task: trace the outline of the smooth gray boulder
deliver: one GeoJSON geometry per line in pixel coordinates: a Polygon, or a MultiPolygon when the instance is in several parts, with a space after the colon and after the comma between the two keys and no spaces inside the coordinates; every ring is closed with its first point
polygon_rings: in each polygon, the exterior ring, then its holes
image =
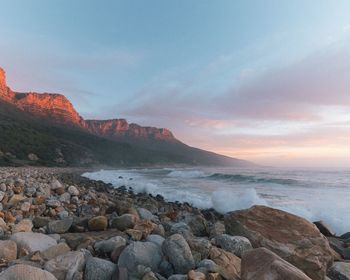
{"type": "Polygon", "coordinates": [[[67,232],[70,228],[73,222],[73,218],[66,218],[62,220],[58,220],[50,221],[48,224],[48,232],[51,234],[56,233],[61,234],[67,232]]]}
{"type": "Polygon", "coordinates": [[[182,235],[178,234],[174,234],[169,237],[163,242],[162,248],[164,255],[168,258],[170,263],[173,265],[175,273],[180,274],[184,274],[193,269],[195,265],[194,259],[190,248],[188,244],[182,235]]]}
{"type": "Polygon", "coordinates": [[[113,252],[116,248],[127,245],[126,244],[126,240],[123,237],[119,236],[115,236],[107,240],[103,240],[95,242],[94,247],[94,248],[97,252],[107,254],[113,252]]]}
{"type": "Polygon", "coordinates": [[[211,240],[213,245],[214,245],[234,254],[239,257],[241,257],[243,253],[244,252],[253,248],[250,242],[246,237],[238,236],[234,236],[226,234],[222,234],[215,237],[211,240]]]}
{"type": "Polygon", "coordinates": [[[84,280],[110,280],[115,272],[117,268],[116,264],[113,263],[107,260],[102,259],[94,257],[92,257],[87,259],[86,263],[85,274],[84,280]]]}
{"type": "Polygon", "coordinates": [[[137,270],[137,266],[141,265],[147,267],[151,268],[152,271],[157,272],[163,257],[161,250],[159,246],[151,242],[134,242],[125,248],[119,257],[118,262],[118,266],[127,268],[129,274],[133,274],[137,270]]]}
{"type": "Polygon", "coordinates": [[[20,255],[25,252],[27,253],[31,253],[37,251],[43,251],[57,244],[56,240],[44,234],[39,233],[27,232],[20,232],[13,234],[10,238],[10,240],[12,240],[16,242],[19,254],[20,255]]]}
{"type": "Polygon", "coordinates": [[[8,268],[0,274],[0,279],[3,280],[57,280],[57,278],[49,272],[29,265],[22,264],[18,264],[8,268]]]}
{"type": "Polygon", "coordinates": [[[165,240],[162,236],[154,234],[150,234],[152,235],[147,236],[146,241],[152,242],[153,243],[161,247],[162,245],[165,240]]]}
{"type": "Polygon", "coordinates": [[[75,279],[80,272],[82,272],[85,264],[85,256],[83,252],[77,251],[72,251],[65,254],[57,256],[57,257],[50,260],[45,264],[44,269],[50,272],[59,280],[71,280],[75,279]]]}

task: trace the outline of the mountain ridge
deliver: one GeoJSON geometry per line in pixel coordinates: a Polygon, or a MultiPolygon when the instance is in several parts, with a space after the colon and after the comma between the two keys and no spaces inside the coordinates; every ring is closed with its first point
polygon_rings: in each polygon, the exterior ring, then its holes
{"type": "Polygon", "coordinates": [[[13,104],[20,109],[26,112],[28,112],[39,117],[45,117],[56,123],[61,124],[75,126],[86,130],[97,135],[119,140],[124,137],[133,138],[140,138],[144,139],[149,137],[156,140],[171,141],[178,141],[170,130],[165,128],[159,128],[148,126],[143,126],[133,123],[128,123],[126,119],[89,120],[85,120],[76,110],[67,97],[62,94],[55,93],[19,92],[14,92],[7,86],[6,79],[6,72],[0,67],[0,98],[1,98],[13,104]]]}
{"type": "Polygon", "coordinates": [[[146,126],[130,123],[125,119],[93,120],[85,120],[75,109],[73,105],[64,95],[56,93],[14,92],[7,86],[5,70],[0,69],[0,134],[4,137],[0,137],[0,164],[4,154],[1,150],[5,146],[5,152],[12,151],[26,162],[28,158],[32,159],[39,158],[42,164],[77,165],[91,165],[102,164],[123,166],[150,165],[160,164],[165,165],[177,164],[194,165],[223,165],[248,166],[253,165],[246,161],[225,156],[188,146],[177,139],[169,129],[146,126]],[[33,156],[34,152],[39,154],[33,156]]]}

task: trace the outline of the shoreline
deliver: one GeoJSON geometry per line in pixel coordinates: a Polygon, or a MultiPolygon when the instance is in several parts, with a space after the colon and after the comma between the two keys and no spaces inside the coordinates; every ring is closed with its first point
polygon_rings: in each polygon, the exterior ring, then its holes
{"type": "MultiPolygon", "coordinates": [[[[36,269],[37,276],[49,273],[53,278],[46,277],[42,279],[114,279],[171,280],[224,279],[243,280],[254,279],[247,276],[251,271],[269,269],[256,261],[256,257],[282,262],[284,268],[288,266],[288,273],[297,277],[292,279],[324,279],[325,275],[337,274],[337,268],[332,264],[335,258],[337,264],[347,264],[346,260],[350,258],[350,250],[346,247],[348,236],[336,237],[328,227],[321,223],[316,226],[302,218],[270,207],[258,206],[228,213],[223,215],[212,209],[200,209],[192,206],[188,203],[169,202],[159,195],[155,196],[144,193],[137,193],[122,187],[116,188],[101,181],[95,181],[81,176],[82,173],[93,170],[84,168],[10,167],[0,167],[0,174],[0,234],[0,279],[13,279],[1,277],[17,274],[16,267],[23,271],[36,269]],[[310,256],[306,260],[299,252],[301,248],[310,256]],[[95,273],[96,271],[105,272],[104,276],[95,273]],[[311,242],[313,246],[306,246],[311,242]]],[[[278,271],[265,271],[264,273],[285,273],[283,269],[278,271]]]]}

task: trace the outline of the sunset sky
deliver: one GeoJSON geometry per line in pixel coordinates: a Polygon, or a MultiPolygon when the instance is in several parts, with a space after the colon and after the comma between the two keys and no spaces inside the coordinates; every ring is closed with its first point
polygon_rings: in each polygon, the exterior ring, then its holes
{"type": "Polygon", "coordinates": [[[61,92],[67,96],[84,118],[127,118],[130,122],[169,128],[181,140],[190,145],[263,164],[283,166],[342,166],[350,164],[350,1],[260,0],[222,1],[190,0],[140,0],[110,1],[72,0],[0,0],[0,65],[7,71],[8,83],[15,91],[61,92]]]}

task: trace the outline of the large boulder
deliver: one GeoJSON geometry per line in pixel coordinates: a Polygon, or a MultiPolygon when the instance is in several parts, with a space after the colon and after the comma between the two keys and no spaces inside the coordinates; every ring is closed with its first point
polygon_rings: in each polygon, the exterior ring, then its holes
{"type": "Polygon", "coordinates": [[[245,250],[246,251],[252,249],[252,246],[250,242],[247,238],[240,236],[233,236],[226,234],[220,234],[212,239],[212,241],[213,245],[214,245],[232,253],[239,257],[241,257],[245,250]]]}
{"type": "Polygon", "coordinates": [[[113,274],[114,274],[117,267],[115,264],[107,260],[102,259],[94,257],[90,257],[86,262],[85,275],[85,280],[108,280],[112,279],[113,274]]]}
{"type": "Polygon", "coordinates": [[[49,236],[40,233],[26,232],[20,232],[14,234],[9,238],[15,242],[16,242],[18,250],[20,256],[23,255],[37,251],[43,251],[57,244],[56,240],[49,236]]]}
{"type": "Polygon", "coordinates": [[[66,218],[62,220],[58,220],[50,221],[48,224],[48,232],[52,234],[52,233],[56,233],[61,234],[67,232],[70,228],[73,222],[73,219],[71,218],[66,218]]]}
{"type": "Polygon", "coordinates": [[[7,262],[14,260],[17,258],[17,245],[14,241],[10,240],[3,240],[5,241],[0,241],[0,260],[7,262]]]}
{"type": "Polygon", "coordinates": [[[134,242],[125,248],[119,257],[118,262],[118,268],[126,268],[131,275],[136,272],[139,265],[151,268],[152,271],[157,272],[160,264],[163,258],[161,250],[159,246],[151,242],[134,242]]]}
{"type": "Polygon", "coordinates": [[[107,240],[104,240],[98,241],[94,244],[94,248],[97,252],[101,253],[106,254],[113,252],[115,249],[126,245],[126,241],[123,237],[119,236],[115,236],[107,240]]]}
{"type": "Polygon", "coordinates": [[[162,249],[164,254],[169,260],[169,261],[173,266],[176,273],[180,274],[184,274],[194,268],[195,264],[193,256],[190,248],[188,244],[182,235],[178,234],[173,234],[164,241],[162,245],[162,249]]]}
{"type": "Polygon", "coordinates": [[[281,258],[277,255],[269,250],[265,248],[259,248],[247,251],[243,254],[241,266],[241,276],[242,280],[259,280],[272,279],[295,280],[312,280],[300,270],[281,258]]]}
{"type": "Polygon", "coordinates": [[[217,272],[223,277],[228,280],[240,280],[241,268],[241,259],[236,256],[233,254],[224,250],[213,246],[210,250],[209,256],[212,261],[217,265],[216,268],[217,272]]]}
{"type": "Polygon", "coordinates": [[[3,280],[56,280],[58,279],[49,272],[29,265],[19,264],[16,265],[12,266],[7,269],[1,273],[0,274],[0,279],[3,280]]]}
{"type": "Polygon", "coordinates": [[[111,220],[111,226],[112,228],[116,228],[122,231],[123,231],[127,229],[132,229],[135,225],[138,220],[138,218],[136,215],[130,214],[124,214],[121,216],[116,217],[111,220]]]}
{"type": "Polygon", "coordinates": [[[90,231],[101,231],[106,230],[108,225],[108,221],[106,217],[104,216],[96,216],[98,217],[94,217],[88,221],[88,227],[90,231]]]}
{"type": "Polygon", "coordinates": [[[76,279],[77,275],[83,270],[85,263],[85,256],[83,252],[77,251],[72,251],[65,254],[56,257],[50,260],[45,264],[44,269],[50,272],[59,280],[71,280],[76,279]]]}
{"type": "Polygon", "coordinates": [[[329,278],[333,280],[350,280],[350,263],[344,262],[335,262],[331,268],[330,269],[328,273],[329,278]]]}
{"type": "Polygon", "coordinates": [[[225,215],[225,227],[228,234],[247,237],[255,248],[260,247],[264,247],[269,249],[287,261],[303,271],[311,278],[315,280],[323,280],[329,267],[332,265],[333,261],[332,251],[327,240],[319,231],[315,225],[302,218],[283,211],[263,206],[254,206],[249,209],[232,212],[225,215]]]}

